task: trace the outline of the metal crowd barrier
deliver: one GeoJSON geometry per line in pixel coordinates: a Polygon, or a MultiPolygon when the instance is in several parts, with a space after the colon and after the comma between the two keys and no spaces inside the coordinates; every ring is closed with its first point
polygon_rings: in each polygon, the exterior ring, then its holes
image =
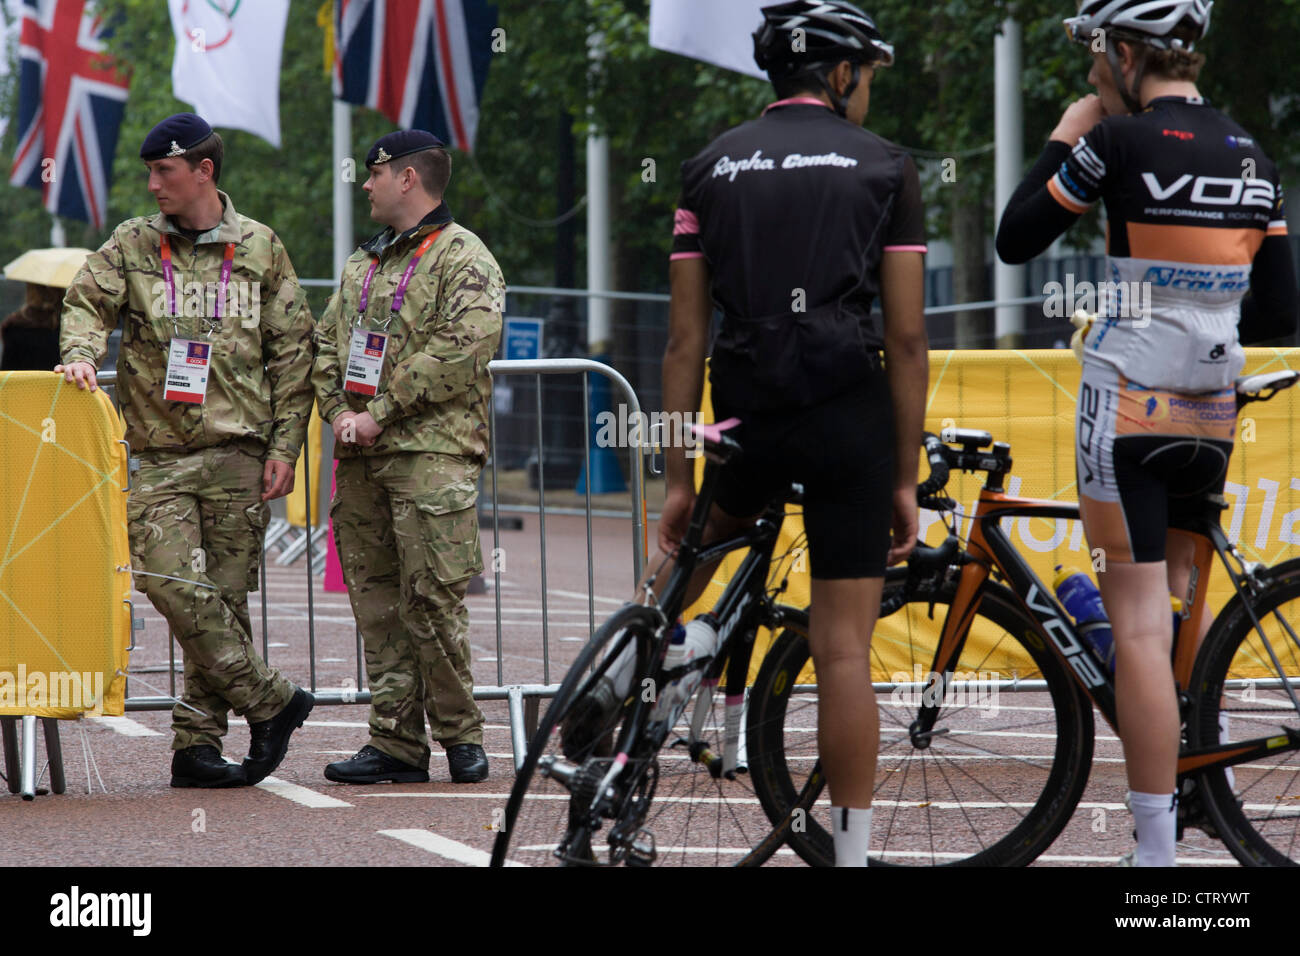
{"type": "MultiPolygon", "coordinates": [[[[551,676],[546,551],[546,519],[543,443],[542,375],[577,374],[583,375],[583,440],[586,481],[585,511],[588,587],[588,621],[591,631],[596,628],[592,532],[590,406],[587,375],[600,374],[609,380],[627,406],[629,419],[640,415],[640,405],[632,386],[618,371],[602,363],[586,359],[498,360],[489,364],[492,375],[535,375],[537,391],[538,493],[537,515],[539,531],[543,674],[541,683],[505,684],[503,672],[503,637],[500,569],[494,565],[496,656],[496,685],[474,687],[475,700],[507,700],[515,767],[522,763],[529,738],[537,724],[541,699],[553,697],[560,685],[551,676]]],[[[312,526],[317,513],[310,483],[310,469],[305,469],[306,533],[297,543],[307,558],[307,615],[310,689],[319,704],[369,704],[371,692],[359,689],[365,684],[362,638],[358,630],[356,638],[356,690],[321,690],[317,689],[314,590],[318,566],[310,542],[316,541],[322,530],[312,526]]],[[[646,558],[646,526],[642,446],[632,441],[627,448],[631,481],[633,572],[629,596],[640,582],[646,558]]],[[[131,696],[128,677],[126,711],[170,710],[176,701],[176,641],[169,636],[169,696],[131,696]]],[[[500,507],[497,477],[495,404],[490,411],[493,553],[500,547],[500,507]]],[[[267,554],[264,540],[261,567],[262,656],[269,662],[267,554]]],[[[110,390],[116,401],[116,372],[104,372],[96,377],[100,385],[110,390]]],[[[303,459],[310,461],[309,435],[303,446],[303,459]]]]}

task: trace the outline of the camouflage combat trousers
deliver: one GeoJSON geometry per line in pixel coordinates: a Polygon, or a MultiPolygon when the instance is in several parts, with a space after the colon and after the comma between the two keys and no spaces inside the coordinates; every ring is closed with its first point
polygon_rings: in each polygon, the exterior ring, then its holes
{"type": "Polygon", "coordinates": [[[192,452],[143,452],[127,503],[133,567],[184,581],[137,575],[134,581],[168,622],[181,647],[184,661],[184,705],[173,708],[173,750],[210,743],[220,751],[229,709],[253,722],[268,720],[286,706],[295,687],[265,663],[252,644],[247,592],[257,589],[261,542],[270,511],[260,498],[263,467],[257,443],[242,446],[229,445],[192,452]]]}
{"type": "Polygon", "coordinates": [[[431,757],[423,720],[427,712],[431,737],[444,746],[482,743],[482,715],[472,696],[468,611],[463,602],[470,577],[482,569],[475,501],[480,464],[474,459],[430,453],[397,453],[389,455],[339,460],[331,512],[334,536],[356,621],[362,633],[372,702],[370,716],[370,746],[407,763],[427,769],[431,757]]]}

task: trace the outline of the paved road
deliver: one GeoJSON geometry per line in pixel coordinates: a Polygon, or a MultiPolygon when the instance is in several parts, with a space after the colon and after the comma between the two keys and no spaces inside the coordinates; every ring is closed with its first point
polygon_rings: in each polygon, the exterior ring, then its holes
{"type": "MultiPolygon", "coordinates": [[[[346,786],[325,781],[324,764],[352,754],[366,741],[366,706],[319,706],[293,740],[287,758],[273,777],[254,788],[223,791],[171,790],[169,786],[169,713],[145,712],[62,724],[69,791],[27,803],[12,795],[0,795],[0,865],[476,865],[485,862],[513,777],[507,708],[503,702],[483,703],[491,777],[481,785],[452,785],[440,751],[435,752],[429,785],[346,786]]],[[[588,635],[591,613],[598,622],[627,597],[633,579],[629,522],[596,518],[592,541],[594,598],[589,604],[587,547],[581,518],[548,517],[546,602],[549,675],[544,662],[538,521],[530,515],[523,532],[502,532],[501,649],[498,653],[495,592],[470,598],[476,684],[558,682],[588,635]]],[[[1124,783],[1120,744],[1098,716],[1098,740],[1091,781],[1073,821],[1038,865],[1107,865],[1132,847],[1130,819],[1122,806],[1124,783]]],[[[271,568],[266,615],[270,660],[303,686],[310,682],[306,570],[271,568]]],[[[357,651],[353,621],[345,595],[326,593],[314,585],[317,688],[357,687],[357,651]]],[[[170,687],[167,633],[161,618],[145,605],[146,628],[132,657],[132,695],[151,696],[170,687]]],[[[1193,831],[1179,853],[1180,865],[1235,866],[1224,848],[1193,831]]],[[[232,719],[226,754],[238,760],[248,748],[244,721],[232,719]]],[[[939,819],[962,811],[938,798],[926,812],[939,819]]],[[[1003,695],[1002,707],[1024,707],[1031,718],[1035,701],[1003,695]]],[[[1046,743],[1029,735],[1022,740],[1027,752],[1046,743]]],[[[694,828],[685,826],[673,839],[691,841],[694,828]]],[[[787,852],[773,862],[792,866],[800,862],[787,852]]],[[[490,529],[484,531],[485,556],[493,546],[490,529]]],[[[254,619],[260,635],[261,607],[254,602],[254,619]]],[[[883,760],[881,774],[899,770],[883,760]]]]}

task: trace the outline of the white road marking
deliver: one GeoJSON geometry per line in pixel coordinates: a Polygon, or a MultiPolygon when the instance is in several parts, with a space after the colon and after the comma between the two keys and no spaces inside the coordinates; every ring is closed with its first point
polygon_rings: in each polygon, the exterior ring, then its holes
{"type": "Polygon", "coordinates": [[[255,786],[302,805],[313,808],[352,807],[350,803],[317,792],[308,788],[279,779],[273,776],[269,776],[255,786]]]}
{"type": "Polygon", "coordinates": [[[131,737],[164,736],[161,732],[154,730],[135,720],[122,716],[89,716],[88,719],[121,735],[131,737]]]}
{"type": "MultiPolygon", "coordinates": [[[[471,866],[488,866],[491,858],[488,853],[424,830],[414,829],[377,830],[380,835],[388,836],[449,860],[471,866]]],[[[507,866],[524,866],[524,864],[512,861],[507,866]]]]}
{"type": "MultiPolygon", "coordinates": [[[[586,602],[589,596],[584,593],[550,588],[547,593],[550,595],[579,599],[586,602]]],[[[619,606],[628,603],[627,599],[621,599],[609,598],[596,595],[593,600],[598,603],[604,603],[619,606]]]]}
{"type": "MultiPolygon", "coordinates": [[[[307,720],[303,726],[316,727],[366,728],[370,727],[368,722],[321,720],[307,720]]],[[[509,725],[483,724],[483,730],[510,730],[509,725]]],[[[355,691],[355,688],[348,688],[355,691]]]]}

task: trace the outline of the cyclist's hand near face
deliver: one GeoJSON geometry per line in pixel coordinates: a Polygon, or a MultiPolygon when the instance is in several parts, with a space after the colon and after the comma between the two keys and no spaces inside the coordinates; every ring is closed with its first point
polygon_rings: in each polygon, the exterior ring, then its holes
{"type": "Polygon", "coordinates": [[[659,549],[666,554],[672,554],[685,536],[695,501],[695,492],[688,486],[684,485],[676,488],[670,487],[666,495],[659,523],[659,549]]]}
{"type": "Polygon", "coordinates": [[[893,496],[892,530],[893,534],[891,547],[888,554],[887,565],[894,565],[906,559],[916,545],[919,525],[916,485],[896,489],[893,496]]]}
{"type": "Polygon", "coordinates": [[[1100,97],[1095,94],[1088,94],[1070,105],[1065,111],[1050,137],[1051,140],[1064,142],[1072,146],[1095,127],[1106,115],[1100,97]]]}

